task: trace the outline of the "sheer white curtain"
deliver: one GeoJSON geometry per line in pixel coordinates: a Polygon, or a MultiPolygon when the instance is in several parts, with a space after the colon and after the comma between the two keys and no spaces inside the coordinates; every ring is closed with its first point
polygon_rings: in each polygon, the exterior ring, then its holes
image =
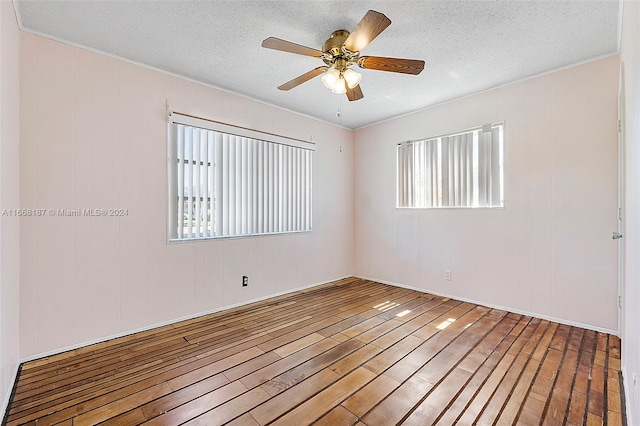
{"type": "Polygon", "coordinates": [[[169,207],[170,239],[192,239],[306,231],[311,230],[312,150],[299,147],[272,142],[176,123],[170,123],[169,134],[169,207]]]}

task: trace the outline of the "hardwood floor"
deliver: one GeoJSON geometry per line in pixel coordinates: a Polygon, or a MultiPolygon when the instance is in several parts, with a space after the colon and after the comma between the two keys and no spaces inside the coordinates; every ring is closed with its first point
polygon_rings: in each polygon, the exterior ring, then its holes
{"type": "Polygon", "coordinates": [[[8,425],[209,425],[373,425],[472,425],[540,425],[623,424],[619,377],[620,363],[620,340],[614,336],[364,280],[353,278],[109,341],[23,364],[6,420],[8,425]]]}

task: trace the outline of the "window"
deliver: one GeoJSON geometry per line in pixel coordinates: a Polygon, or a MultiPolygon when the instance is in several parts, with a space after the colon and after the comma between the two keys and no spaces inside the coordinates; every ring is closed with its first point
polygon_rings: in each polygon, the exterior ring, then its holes
{"type": "Polygon", "coordinates": [[[503,123],[497,123],[443,136],[414,141],[404,142],[397,146],[397,207],[402,208],[477,207],[503,207],[503,123]]]}
{"type": "Polygon", "coordinates": [[[173,113],[169,117],[168,154],[169,197],[169,240],[185,240],[311,231],[312,152],[315,144],[173,113]]]}

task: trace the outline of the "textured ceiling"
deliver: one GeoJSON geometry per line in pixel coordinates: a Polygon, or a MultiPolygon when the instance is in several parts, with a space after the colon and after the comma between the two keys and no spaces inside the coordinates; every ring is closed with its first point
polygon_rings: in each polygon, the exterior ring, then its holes
{"type": "Polygon", "coordinates": [[[27,30],[145,64],[278,106],[350,128],[356,128],[452,99],[583,61],[617,52],[619,0],[591,1],[426,1],[364,1],[273,0],[161,1],[14,0],[22,27],[27,30]],[[318,49],[332,31],[343,28],[351,31],[370,8],[390,17],[392,24],[363,51],[363,55],[389,56],[425,60],[425,70],[418,76],[364,70],[361,85],[365,98],[355,102],[348,102],[345,96],[331,93],[317,78],[287,92],[276,90],[277,86],[323,63],[320,59],[260,48],[263,39],[273,36],[318,49]],[[335,115],[339,108],[342,112],[340,119],[335,115]]]}

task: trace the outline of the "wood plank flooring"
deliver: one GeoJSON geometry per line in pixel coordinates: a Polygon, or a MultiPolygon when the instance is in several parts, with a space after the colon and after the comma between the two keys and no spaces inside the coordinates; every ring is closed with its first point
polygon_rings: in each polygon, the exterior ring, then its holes
{"type": "Polygon", "coordinates": [[[620,382],[620,340],[614,336],[355,278],[350,278],[318,287],[104,342],[24,364],[4,422],[9,425],[222,425],[433,425],[513,425],[623,425],[620,382]]]}

